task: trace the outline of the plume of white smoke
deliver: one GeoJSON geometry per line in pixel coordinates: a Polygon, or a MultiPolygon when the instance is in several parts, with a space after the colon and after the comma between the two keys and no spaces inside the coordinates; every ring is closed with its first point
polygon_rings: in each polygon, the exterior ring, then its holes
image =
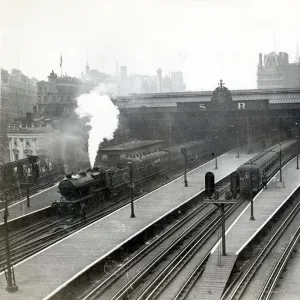
{"type": "Polygon", "coordinates": [[[118,108],[114,105],[109,97],[105,92],[105,85],[101,85],[89,93],[80,95],[77,99],[78,106],[75,111],[80,118],[89,117],[90,121],[88,123],[91,127],[89,134],[88,147],[90,164],[93,168],[95,161],[99,145],[103,140],[105,138],[109,140],[113,138],[113,134],[118,127],[119,119],[118,120],[119,112],[118,108]]]}
{"type": "Polygon", "coordinates": [[[87,162],[89,161],[87,151],[87,135],[84,126],[80,121],[77,116],[70,116],[62,121],[64,123],[59,125],[59,130],[54,130],[46,135],[44,140],[45,146],[45,153],[46,153],[55,160],[59,159],[63,160],[66,173],[76,172],[80,169],[84,169],[88,167],[89,163],[87,162]]]}

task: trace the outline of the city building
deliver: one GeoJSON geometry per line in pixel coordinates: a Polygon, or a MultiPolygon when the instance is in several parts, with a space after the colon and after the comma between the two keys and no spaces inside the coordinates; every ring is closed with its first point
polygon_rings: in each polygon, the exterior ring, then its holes
{"type": "Polygon", "coordinates": [[[8,99],[7,93],[1,86],[0,97],[0,164],[6,163],[9,162],[9,158],[7,133],[7,129],[8,115],[7,111],[8,99]]]}
{"type": "Polygon", "coordinates": [[[89,65],[87,62],[85,73],[82,72],[81,74],[81,78],[82,82],[81,92],[86,93],[90,91],[94,88],[98,86],[102,83],[105,83],[108,78],[109,80],[110,76],[108,74],[100,72],[96,69],[90,69],[89,65]]]}
{"type": "Polygon", "coordinates": [[[31,79],[25,75],[19,70],[15,69],[12,69],[10,74],[7,70],[1,69],[1,90],[7,95],[6,100],[4,104],[6,113],[8,114],[8,119],[11,120],[16,117],[21,116],[25,116],[27,112],[33,112],[34,107],[37,103],[37,79],[33,78],[31,79]]]}
{"type": "Polygon", "coordinates": [[[127,66],[120,66],[120,72],[116,71],[116,76],[106,80],[106,82],[112,82],[116,87],[116,96],[126,96],[130,94],[140,94],[162,92],[181,92],[186,91],[186,86],[183,79],[183,73],[179,71],[177,72],[170,72],[167,76],[162,76],[162,70],[159,68],[156,75],[148,76],[150,75],[132,74],[128,75],[127,66]]]}
{"type": "Polygon", "coordinates": [[[259,61],[257,71],[257,89],[283,88],[295,88],[300,87],[300,68],[299,57],[296,56],[296,63],[289,63],[289,58],[288,54],[284,52],[280,52],[277,54],[274,52],[264,55],[264,60],[261,52],[259,55],[259,61]]]}
{"type": "Polygon", "coordinates": [[[47,134],[51,133],[53,129],[50,123],[44,122],[44,120],[35,121],[31,113],[27,113],[27,116],[18,119],[11,123],[7,127],[7,133],[9,153],[9,160],[10,162],[25,158],[29,155],[38,155],[47,154],[46,139],[47,134]]]}
{"type": "Polygon", "coordinates": [[[59,77],[52,71],[48,77],[48,81],[42,81],[38,82],[38,109],[40,114],[44,115],[49,118],[58,117],[62,117],[68,114],[73,110],[76,103],[75,98],[79,95],[82,84],[80,80],[74,77],[65,76],[59,77]]]}

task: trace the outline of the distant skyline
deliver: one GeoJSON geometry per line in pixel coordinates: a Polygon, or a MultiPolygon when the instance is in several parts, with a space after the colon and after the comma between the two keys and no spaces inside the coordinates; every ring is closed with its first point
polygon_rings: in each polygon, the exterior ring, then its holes
{"type": "Polygon", "coordinates": [[[85,69],[87,53],[90,67],[104,73],[115,74],[116,64],[127,66],[129,75],[133,73],[151,75],[155,75],[158,68],[163,69],[163,76],[173,71],[183,71],[188,90],[213,90],[222,78],[229,89],[239,89],[256,88],[256,75],[259,51],[265,54],[273,51],[289,53],[289,62],[294,62],[297,42],[300,38],[300,20],[299,16],[300,2],[296,0],[174,0],[63,0],[0,0],[2,11],[0,22],[0,63],[2,68],[9,70],[18,67],[17,50],[19,55],[19,68],[27,76],[45,80],[52,69],[60,75],[60,53],[63,58],[63,72],[78,77],[85,69]]]}

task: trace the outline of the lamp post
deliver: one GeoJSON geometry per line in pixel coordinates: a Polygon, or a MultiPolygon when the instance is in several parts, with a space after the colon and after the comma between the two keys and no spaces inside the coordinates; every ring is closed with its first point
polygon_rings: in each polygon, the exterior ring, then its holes
{"type": "Polygon", "coordinates": [[[7,271],[5,271],[5,276],[7,281],[7,285],[6,290],[11,293],[17,291],[18,287],[16,286],[15,281],[14,271],[11,264],[10,250],[9,239],[9,231],[7,222],[8,216],[8,203],[7,194],[5,193],[4,195],[3,193],[1,198],[4,198],[4,201],[0,201],[5,203],[4,217],[3,215],[4,223],[5,239],[6,257],[7,267],[7,271]]]}
{"type": "Polygon", "coordinates": [[[253,207],[253,194],[252,187],[253,189],[252,185],[253,187],[252,180],[252,173],[253,161],[251,160],[250,159],[251,163],[250,179],[250,195],[251,207],[251,211],[250,220],[255,220],[254,216],[253,207]]]}
{"type": "Polygon", "coordinates": [[[239,150],[239,131],[238,130],[236,131],[237,135],[237,156],[235,157],[239,158],[240,157],[239,150]]]}
{"type": "Polygon", "coordinates": [[[28,182],[24,182],[19,185],[23,188],[26,188],[27,204],[27,207],[30,207],[30,193],[29,189],[31,185],[32,186],[33,184],[28,182]]]}
{"type": "Polygon", "coordinates": [[[281,149],[281,143],[278,145],[280,145],[279,158],[280,162],[279,160],[280,164],[280,182],[282,182],[282,164],[281,149]]]}
{"type": "Polygon", "coordinates": [[[240,157],[239,152],[239,131],[235,128],[238,126],[235,126],[231,124],[232,125],[229,125],[231,128],[236,129],[236,137],[237,151],[237,156],[235,157],[239,158],[240,157]]]}
{"type": "Polygon", "coordinates": [[[133,201],[134,197],[133,182],[133,169],[132,162],[128,162],[130,174],[130,187],[131,203],[131,218],[135,218],[134,207],[133,201]]]}
{"type": "Polygon", "coordinates": [[[180,153],[181,151],[182,156],[183,154],[184,164],[184,186],[187,187],[188,187],[187,174],[187,152],[186,147],[182,147],[180,153]]]}
{"type": "MultiPolygon", "coordinates": [[[[215,169],[218,169],[218,164],[217,155],[217,151],[216,151],[214,152],[216,152],[215,161],[215,169]]],[[[215,142],[215,146],[216,150],[217,150],[217,145],[216,145],[218,140],[218,136],[215,136],[214,140],[215,142]]]]}

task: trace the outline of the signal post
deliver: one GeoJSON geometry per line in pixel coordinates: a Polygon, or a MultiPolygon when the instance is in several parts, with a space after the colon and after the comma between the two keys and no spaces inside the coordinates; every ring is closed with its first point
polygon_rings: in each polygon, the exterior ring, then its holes
{"type": "Polygon", "coordinates": [[[213,204],[217,206],[220,210],[221,221],[222,235],[222,255],[226,257],[226,253],[225,226],[225,205],[228,204],[234,204],[239,202],[238,200],[234,199],[219,199],[219,195],[217,191],[215,191],[214,175],[212,172],[208,172],[205,176],[205,190],[207,194],[208,198],[204,200],[203,199],[203,203],[213,204]]]}

